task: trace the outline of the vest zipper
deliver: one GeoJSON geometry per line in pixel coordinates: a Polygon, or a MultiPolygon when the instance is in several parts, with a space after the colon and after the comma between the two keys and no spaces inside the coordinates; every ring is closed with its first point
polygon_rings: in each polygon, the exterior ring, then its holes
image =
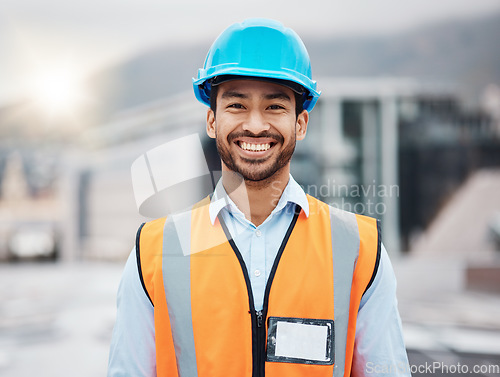
{"type": "Polygon", "coordinates": [[[257,375],[258,376],[264,377],[265,373],[266,346],[266,329],[264,323],[264,314],[262,310],[258,310],[260,311],[256,311],[256,320],[257,332],[256,347],[257,345],[256,354],[256,365],[258,370],[257,375]]]}
{"type": "Polygon", "coordinates": [[[249,302],[249,314],[251,315],[252,333],[252,377],[264,377],[264,374],[261,374],[260,369],[261,371],[260,363],[264,364],[259,352],[261,347],[259,340],[262,335],[258,335],[262,332],[262,327],[265,333],[265,327],[263,326],[263,315],[262,311],[256,311],[255,308],[252,289],[246,265],[223,220],[221,216],[217,216],[230,245],[232,248],[240,264],[244,278],[246,284],[249,302]]]}
{"type": "Polygon", "coordinates": [[[263,304],[263,310],[258,312],[263,320],[260,323],[264,325],[258,331],[261,337],[258,341],[259,346],[258,353],[261,359],[261,363],[259,368],[260,374],[259,376],[264,377],[265,375],[266,348],[266,329],[265,322],[267,319],[267,315],[268,311],[270,290],[281,258],[287,243],[298,219],[301,209],[297,204],[295,208],[295,213],[284,237],[274,261],[266,285],[263,304]]]}
{"type": "Polygon", "coordinates": [[[256,311],[254,303],[253,293],[246,265],[221,216],[217,216],[230,245],[235,253],[241,267],[247,288],[252,326],[252,358],[253,362],[252,373],[252,377],[265,377],[266,345],[266,329],[265,322],[267,318],[267,313],[270,289],[279,261],[293,229],[296,223],[301,210],[300,206],[296,205],[295,210],[295,214],[291,222],[279,249],[272,268],[266,286],[264,297],[263,310],[256,311]]]}
{"type": "Polygon", "coordinates": [[[261,328],[263,323],[263,312],[261,311],[256,311],[257,325],[258,328],[261,328]]]}

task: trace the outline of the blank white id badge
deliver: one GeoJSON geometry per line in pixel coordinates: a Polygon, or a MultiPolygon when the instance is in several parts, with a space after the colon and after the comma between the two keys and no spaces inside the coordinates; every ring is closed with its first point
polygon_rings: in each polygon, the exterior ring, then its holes
{"type": "Polygon", "coordinates": [[[267,361],[292,363],[309,364],[330,365],[334,364],[334,320],[276,317],[269,317],[267,348],[267,361]]]}

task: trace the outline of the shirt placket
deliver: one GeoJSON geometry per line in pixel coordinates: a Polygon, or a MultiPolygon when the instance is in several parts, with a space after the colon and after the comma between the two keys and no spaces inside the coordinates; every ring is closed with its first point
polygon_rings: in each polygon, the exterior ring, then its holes
{"type": "Polygon", "coordinates": [[[253,290],[256,294],[255,301],[255,306],[257,310],[261,310],[263,305],[263,299],[266,283],[265,242],[265,234],[263,230],[258,228],[253,231],[251,240],[250,255],[250,266],[249,273],[253,290]]]}

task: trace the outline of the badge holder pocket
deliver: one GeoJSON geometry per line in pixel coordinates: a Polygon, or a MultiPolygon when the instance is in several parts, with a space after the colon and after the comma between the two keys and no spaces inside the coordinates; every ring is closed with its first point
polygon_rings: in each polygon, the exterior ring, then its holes
{"type": "Polygon", "coordinates": [[[280,362],[305,364],[328,365],[334,364],[334,320],[279,317],[269,317],[268,329],[267,352],[267,361],[272,362],[280,362]]]}

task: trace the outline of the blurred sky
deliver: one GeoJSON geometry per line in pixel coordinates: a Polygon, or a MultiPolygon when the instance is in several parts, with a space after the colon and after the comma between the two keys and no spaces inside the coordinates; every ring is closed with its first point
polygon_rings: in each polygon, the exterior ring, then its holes
{"type": "Polygon", "coordinates": [[[208,45],[229,24],[250,17],[268,17],[277,19],[296,30],[301,36],[320,37],[328,35],[361,35],[399,32],[424,24],[447,19],[472,17],[500,10],[500,0],[407,0],[311,0],[307,1],[285,0],[249,0],[243,1],[213,0],[209,1],[197,0],[87,0],[79,1],[57,0],[0,0],[0,105],[16,99],[21,95],[35,91],[37,86],[46,85],[54,75],[62,72],[66,81],[79,80],[100,67],[108,65],[141,51],[158,45],[200,41],[206,41],[208,45]]]}

